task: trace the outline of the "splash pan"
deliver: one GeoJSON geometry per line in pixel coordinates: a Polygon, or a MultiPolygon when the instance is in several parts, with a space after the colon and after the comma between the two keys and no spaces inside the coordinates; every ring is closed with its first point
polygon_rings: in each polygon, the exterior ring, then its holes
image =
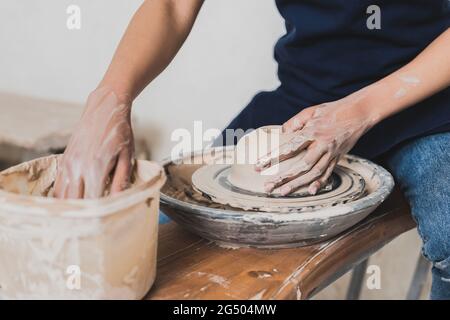
{"type": "Polygon", "coordinates": [[[233,163],[234,147],[223,147],[182,156],[174,161],[165,161],[164,166],[168,179],[161,192],[161,205],[164,212],[177,222],[194,233],[228,247],[239,247],[246,246],[266,248],[278,248],[308,245],[328,239],[347,229],[363,219],[379,206],[392,191],[394,184],[392,176],[383,168],[365,159],[349,155],[343,158],[334,174],[334,179],[341,180],[339,184],[312,197],[301,195],[283,198],[259,197],[257,206],[242,207],[241,199],[236,203],[230,201],[233,197],[223,196],[227,192],[237,194],[237,198],[242,197],[257,199],[259,195],[249,195],[241,190],[234,190],[226,180],[229,163],[233,163]],[[201,191],[198,187],[198,175],[207,175],[206,181],[216,181],[210,184],[201,184],[201,191]]]}

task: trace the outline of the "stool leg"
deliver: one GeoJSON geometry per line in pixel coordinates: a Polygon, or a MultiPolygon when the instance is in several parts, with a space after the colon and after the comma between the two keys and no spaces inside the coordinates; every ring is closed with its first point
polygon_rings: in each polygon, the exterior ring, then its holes
{"type": "Polygon", "coordinates": [[[430,268],[430,262],[425,259],[422,254],[419,254],[419,257],[417,261],[415,271],[409,288],[407,296],[407,300],[418,300],[421,294],[430,268]]]}
{"type": "Polygon", "coordinates": [[[359,299],[362,287],[362,284],[366,270],[368,262],[368,258],[359,264],[353,269],[352,274],[351,281],[348,288],[346,299],[349,300],[357,300],[359,299]]]}

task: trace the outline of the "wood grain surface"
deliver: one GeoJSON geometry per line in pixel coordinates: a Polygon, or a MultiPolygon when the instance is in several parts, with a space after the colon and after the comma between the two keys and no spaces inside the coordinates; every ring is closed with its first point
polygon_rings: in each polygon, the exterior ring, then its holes
{"type": "Polygon", "coordinates": [[[334,281],[361,261],[368,257],[396,237],[414,227],[415,223],[411,218],[408,206],[397,190],[386,202],[367,218],[352,228],[331,239],[319,244],[301,248],[268,250],[247,248],[233,249],[222,248],[213,243],[188,232],[173,222],[160,226],[159,237],[158,262],[156,281],[145,299],[308,299],[321,289],[334,281]]]}

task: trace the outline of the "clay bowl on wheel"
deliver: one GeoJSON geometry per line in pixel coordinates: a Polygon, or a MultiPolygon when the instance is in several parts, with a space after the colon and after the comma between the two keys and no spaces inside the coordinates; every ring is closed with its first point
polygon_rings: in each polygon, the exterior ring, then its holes
{"type": "Polygon", "coordinates": [[[341,167],[351,169],[364,179],[364,192],[357,198],[335,203],[325,206],[310,206],[290,207],[286,210],[266,211],[238,208],[205,194],[200,193],[192,187],[192,176],[198,169],[207,165],[225,163],[232,163],[234,158],[234,146],[216,148],[202,152],[197,152],[179,157],[173,161],[165,161],[163,165],[168,179],[161,192],[161,210],[182,226],[201,237],[214,241],[223,246],[232,247],[282,248],[308,245],[328,239],[338,234],[359,222],[379,206],[392,191],[394,184],[392,176],[383,168],[367,160],[354,156],[347,155],[338,163],[341,167]]]}

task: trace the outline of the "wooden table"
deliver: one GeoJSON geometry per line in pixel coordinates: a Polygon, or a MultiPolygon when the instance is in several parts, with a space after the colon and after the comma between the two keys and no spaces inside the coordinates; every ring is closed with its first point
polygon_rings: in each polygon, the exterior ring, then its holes
{"type": "Polygon", "coordinates": [[[160,226],[157,275],[156,282],[145,299],[307,299],[334,281],[399,235],[413,228],[415,224],[410,215],[408,206],[397,190],[380,208],[356,226],[332,239],[322,243],[308,247],[289,249],[265,250],[248,248],[234,249],[224,249],[211,242],[188,232],[173,222],[160,226]]]}

